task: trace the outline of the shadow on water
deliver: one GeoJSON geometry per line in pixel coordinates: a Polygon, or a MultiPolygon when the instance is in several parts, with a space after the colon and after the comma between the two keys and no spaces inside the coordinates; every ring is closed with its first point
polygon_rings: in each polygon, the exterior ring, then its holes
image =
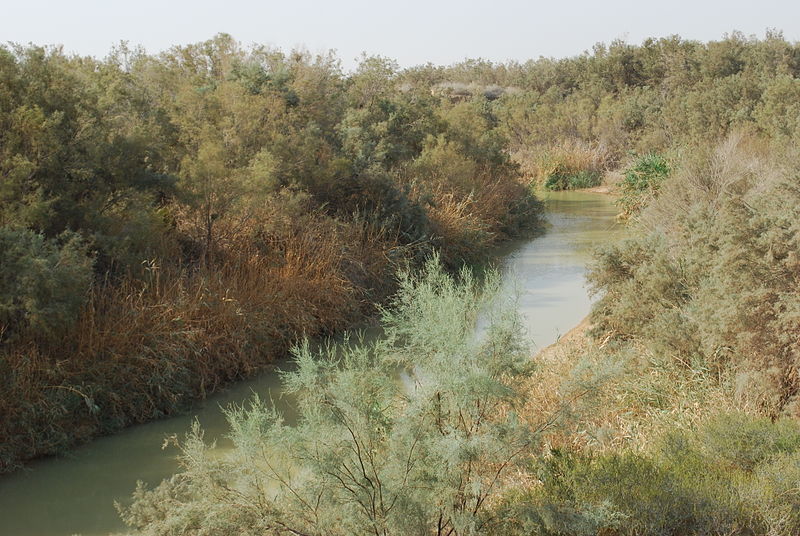
{"type": "MultiPolygon", "coordinates": [[[[255,393],[264,398],[272,398],[291,423],[295,418],[290,398],[281,394],[279,374],[273,370],[232,386],[225,391],[215,394],[186,414],[129,428],[115,435],[98,439],[75,449],[67,456],[41,460],[29,465],[29,469],[0,478],[0,535],[29,536],[99,535],[125,530],[113,505],[114,501],[127,502],[138,480],[154,485],[178,470],[175,447],[162,448],[165,438],[177,434],[182,437],[196,417],[209,440],[216,440],[221,447],[226,447],[227,422],[220,408],[246,401],[255,393]]],[[[601,195],[576,192],[561,192],[546,195],[548,228],[546,233],[531,240],[506,244],[497,251],[506,284],[519,291],[519,306],[526,319],[526,327],[537,348],[549,345],[583,318],[589,312],[590,302],[584,283],[585,266],[594,247],[608,240],[620,230],[615,224],[616,209],[611,198],[601,195]]],[[[378,336],[378,329],[365,329],[367,339],[378,336]]],[[[290,361],[279,364],[284,370],[291,366],[290,361]]]]}

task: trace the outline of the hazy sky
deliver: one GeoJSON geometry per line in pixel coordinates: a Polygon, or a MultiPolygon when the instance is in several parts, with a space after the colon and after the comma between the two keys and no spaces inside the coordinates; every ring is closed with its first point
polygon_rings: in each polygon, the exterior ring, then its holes
{"type": "Polygon", "coordinates": [[[800,0],[659,0],[579,0],[522,1],[518,0],[410,0],[393,2],[354,0],[211,1],[207,0],[103,0],[4,0],[0,22],[0,42],[63,44],[67,51],[103,57],[120,39],[142,45],[152,54],[174,45],[201,41],[226,31],[245,44],[262,43],[288,49],[303,45],[313,53],[335,48],[347,68],[351,68],[362,51],[392,57],[404,67],[422,63],[450,64],[468,57],[502,61],[510,59],[524,60],[541,56],[565,57],[591,49],[593,43],[621,38],[639,44],[645,37],[678,34],[688,39],[713,40],[734,29],[762,37],[768,27],[783,30],[787,40],[800,40],[800,0]]]}

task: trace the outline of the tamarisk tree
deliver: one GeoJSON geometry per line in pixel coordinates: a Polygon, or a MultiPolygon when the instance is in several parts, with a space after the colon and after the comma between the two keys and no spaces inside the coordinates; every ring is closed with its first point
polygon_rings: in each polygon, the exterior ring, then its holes
{"type": "Polygon", "coordinates": [[[383,314],[384,336],[376,342],[332,345],[315,354],[306,343],[295,351],[296,370],[285,374],[285,390],[297,399],[298,421],[290,426],[273,406],[255,398],[245,407],[232,407],[227,411],[234,448],[222,455],[203,440],[203,432],[196,424],[181,445],[184,471],[150,491],[140,484],[131,507],[121,511],[127,523],[147,534],[294,534],[298,535],[391,534],[466,535],[490,532],[492,519],[485,513],[494,493],[502,488],[507,473],[532,447],[538,429],[517,416],[514,409],[522,400],[521,383],[531,358],[513,301],[502,295],[497,274],[479,280],[464,270],[457,279],[446,274],[433,259],[419,275],[401,274],[398,298],[383,314]],[[479,333],[475,330],[478,314],[489,317],[488,327],[479,333]]]}

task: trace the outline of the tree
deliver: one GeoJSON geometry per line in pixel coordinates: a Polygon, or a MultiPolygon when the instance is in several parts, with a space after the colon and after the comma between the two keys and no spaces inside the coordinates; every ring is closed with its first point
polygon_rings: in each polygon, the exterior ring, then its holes
{"type": "Polygon", "coordinates": [[[530,360],[514,305],[500,295],[497,273],[481,284],[465,270],[457,283],[433,259],[420,276],[400,275],[400,291],[392,309],[383,313],[384,337],[375,342],[332,346],[315,356],[306,343],[295,351],[296,370],[285,375],[286,390],[296,398],[299,417],[296,426],[289,426],[275,408],[255,398],[249,407],[231,407],[228,412],[234,449],[222,458],[205,441],[197,424],[181,447],[185,471],[151,491],[139,487],[132,507],[122,510],[126,522],[148,534],[220,534],[227,533],[292,534],[424,534],[455,535],[487,533],[491,521],[483,515],[489,498],[503,486],[505,473],[533,446],[535,429],[516,415],[513,408],[525,398],[521,383],[530,360]],[[474,334],[478,311],[488,311],[492,321],[483,335],[474,334]]]}

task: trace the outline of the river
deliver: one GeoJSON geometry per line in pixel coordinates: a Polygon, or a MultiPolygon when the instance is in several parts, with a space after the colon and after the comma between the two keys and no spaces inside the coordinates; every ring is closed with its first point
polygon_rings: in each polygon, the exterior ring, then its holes
{"type": "MultiPolygon", "coordinates": [[[[86,536],[104,535],[125,530],[113,505],[114,500],[126,502],[139,479],[154,485],[177,470],[174,448],[161,449],[165,437],[187,431],[193,419],[198,418],[208,439],[221,438],[227,431],[227,424],[219,407],[248,399],[254,391],[265,397],[271,395],[284,407],[284,413],[292,412],[285,399],[279,399],[279,380],[273,371],[258,376],[210,397],[190,413],[130,428],[112,436],[98,439],[75,449],[65,456],[40,460],[29,465],[28,469],[0,478],[0,536],[69,536],[75,534],[86,536]]],[[[622,229],[615,223],[616,208],[612,198],[604,195],[580,192],[558,192],[546,194],[547,218],[550,225],[546,233],[530,241],[509,243],[498,251],[507,284],[515,286],[520,295],[519,305],[535,347],[541,348],[554,342],[588,314],[590,303],[584,281],[586,266],[593,248],[608,241],[622,229]]]]}

